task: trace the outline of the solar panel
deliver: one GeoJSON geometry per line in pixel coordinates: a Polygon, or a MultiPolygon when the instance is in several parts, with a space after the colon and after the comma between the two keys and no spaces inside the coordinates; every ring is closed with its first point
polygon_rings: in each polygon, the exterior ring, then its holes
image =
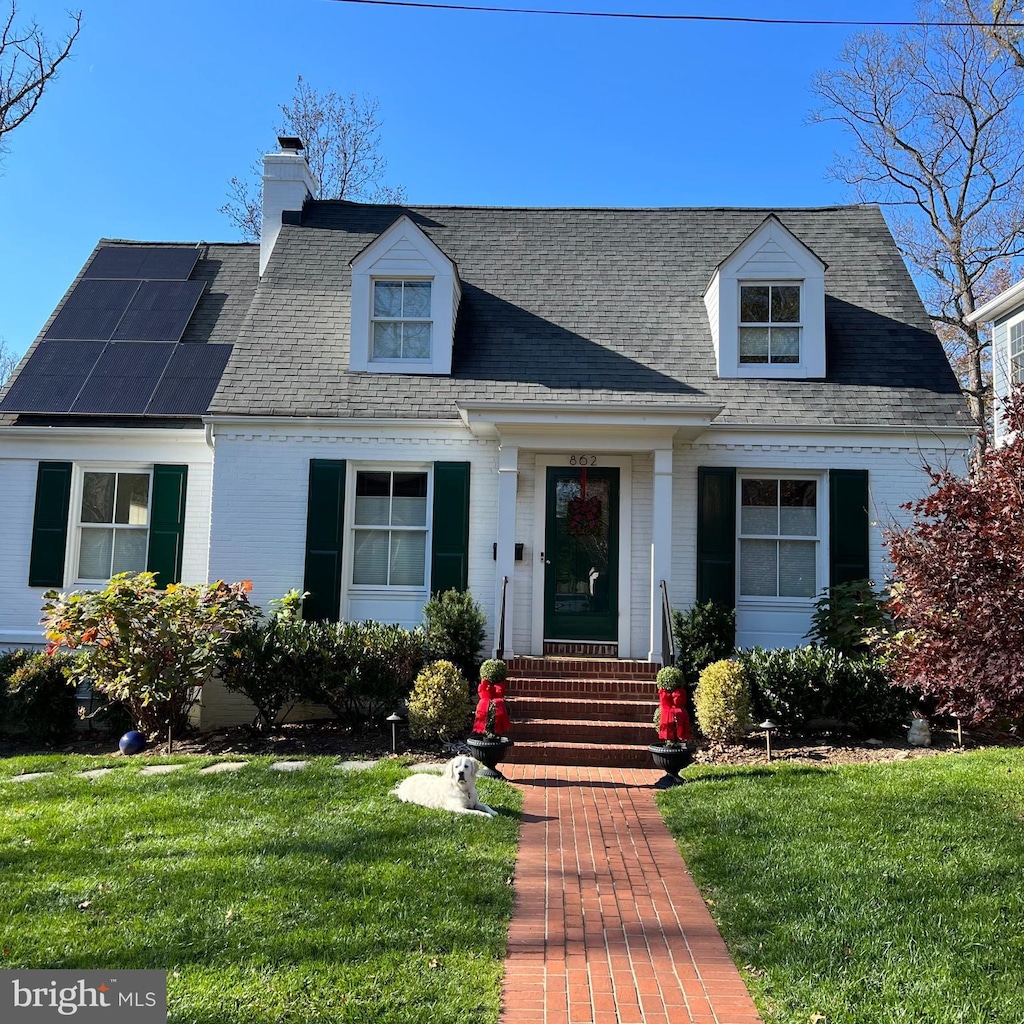
{"type": "Polygon", "coordinates": [[[146,411],[150,415],[182,415],[199,416],[206,412],[220,379],[232,349],[230,345],[191,344],[177,346],[146,411]]]}
{"type": "Polygon", "coordinates": [[[204,289],[203,282],[181,281],[143,281],[112,336],[113,341],[175,342],[179,341],[204,289]]]}
{"type": "Polygon", "coordinates": [[[141,283],[134,280],[82,280],[68,297],[58,315],[44,336],[46,340],[108,340],[126,312],[141,283]]]}
{"type": "Polygon", "coordinates": [[[187,280],[199,259],[199,249],[195,247],[141,246],[106,246],[97,251],[84,275],[85,279],[108,279],[187,280]]]}
{"type": "Polygon", "coordinates": [[[78,394],[105,347],[104,342],[44,342],[38,346],[16,379],[0,406],[0,412],[13,413],[63,413],[69,411],[78,394]]]}
{"type": "Polygon", "coordinates": [[[112,343],[107,345],[71,409],[70,413],[140,415],[144,413],[163,372],[175,350],[175,346],[156,343],[112,343]]]}

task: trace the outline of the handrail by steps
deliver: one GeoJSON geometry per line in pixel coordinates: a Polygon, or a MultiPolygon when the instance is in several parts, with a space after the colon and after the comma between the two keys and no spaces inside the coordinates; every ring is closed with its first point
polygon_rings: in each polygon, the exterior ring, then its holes
{"type": "Polygon", "coordinates": [[[662,666],[674,666],[676,662],[676,650],[673,632],[672,612],[666,582],[664,579],[659,582],[662,595],[662,666]]]}

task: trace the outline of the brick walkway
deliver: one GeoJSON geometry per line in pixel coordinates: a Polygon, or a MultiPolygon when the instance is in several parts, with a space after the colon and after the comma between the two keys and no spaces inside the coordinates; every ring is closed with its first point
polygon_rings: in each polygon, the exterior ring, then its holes
{"type": "Polygon", "coordinates": [[[502,1003],[501,1024],[759,1024],[760,1018],[685,865],[654,804],[652,784],[661,774],[650,770],[513,765],[502,766],[510,780],[524,791],[523,822],[516,872],[516,904],[510,934],[502,1003]]]}

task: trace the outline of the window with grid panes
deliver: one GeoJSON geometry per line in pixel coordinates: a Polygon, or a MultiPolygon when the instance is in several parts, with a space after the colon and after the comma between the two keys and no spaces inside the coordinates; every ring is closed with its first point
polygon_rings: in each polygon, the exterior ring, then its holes
{"type": "Polygon", "coordinates": [[[362,470],[356,473],[353,521],[353,541],[352,582],[354,586],[381,587],[423,587],[426,581],[428,476],[427,472],[362,470]]]}
{"type": "Polygon", "coordinates": [[[739,594],[744,597],[779,597],[812,598],[817,595],[817,557],[819,536],[818,513],[818,480],[759,477],[740,479],[739,552],[739,594]]]}
{"type": "Polygon", "coordinates": [[[1009,330],[1011,378],[1012,383],[1019,383],[1024,382],[1024,321],[1018,321],[1010,326],[1009,330]]]}
{"type": "Polygon", "coordinates": [[[430,360],[432,351],[431,280],[375,280],[373,284],[372,333],[372,360],[430,360]]]}
{"type": "Polygon", "coordinates": [[[758,284],[740,284],[739,360],[741,364],[791,364],[800,362],[801,324],[801,290],[799,284],[758,284]]]}
{"type": "Polygon", "coordinates": [[[82,581],[107,581],[118,573],[146,571],[147,565],[149,530],[151,475],[146,472],[85,471],[82,476],[82,491],[78,524],[77,580],[82,581]]]}

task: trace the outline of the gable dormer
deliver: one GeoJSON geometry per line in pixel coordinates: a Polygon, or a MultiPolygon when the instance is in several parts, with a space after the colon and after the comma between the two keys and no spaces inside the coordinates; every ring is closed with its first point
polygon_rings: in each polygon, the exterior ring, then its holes
{"type": "Polygon", "coordinates": [[[407,216],[403,215],[352,260],[352,292],[350,370],[384,373],[451,374],[453,338],[461,288],[455,263],[407,216]]]}
{"type": "Polygon", "coordinates": [[[715,348],[719,378],[825,378],[825,359],[824,278],[826,265],[772,214],[717,267],[704,296],[715,348]]]}

